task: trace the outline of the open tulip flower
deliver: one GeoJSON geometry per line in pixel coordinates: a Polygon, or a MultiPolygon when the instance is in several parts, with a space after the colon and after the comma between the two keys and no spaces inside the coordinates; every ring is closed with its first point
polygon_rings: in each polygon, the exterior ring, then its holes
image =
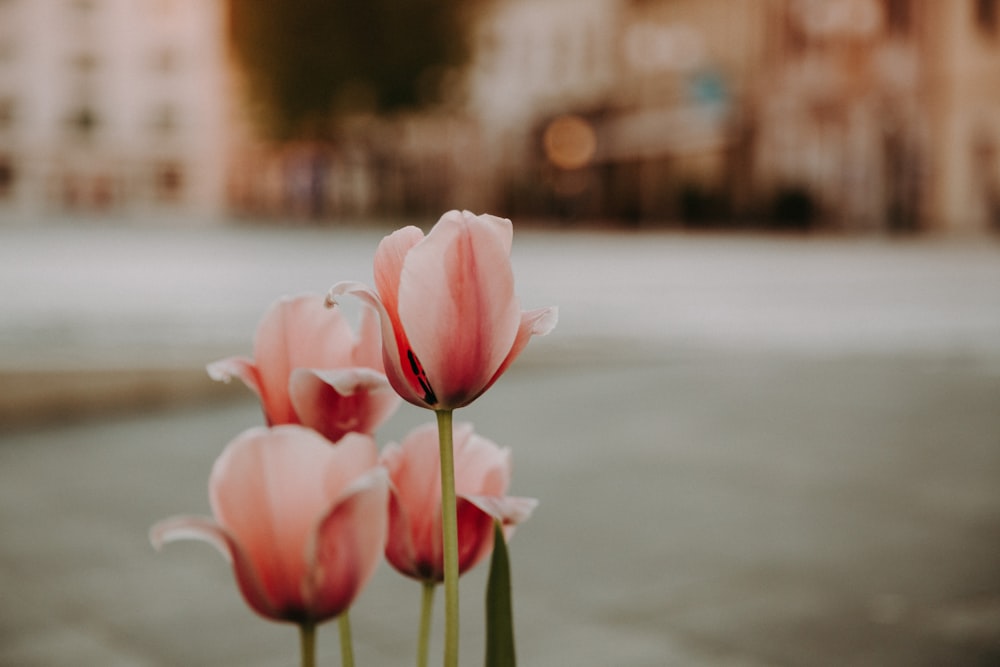
{"type": "Polygon", "coordinates": [[[344,613],[368,581],[381,558],[386,535],[388,482],[383,468],[377,466],[377,447],[368,435],[348,434],[334,447],[316,433],[300,426],[288,425],[271,428],[257,427],[244,432],[229,444],[213,467],[209,487],[213,518],[181,516],[162,521],[151,529],[150,537],[155,547],[177,539],[199,539],[213,544],[232,564],[240,591],[251,609],[270,620],[295,622],[309,627],[344,613]]]}
{"type": "Polygon", "coordinates": [[[547,334],[556,324],[557,312],[553,307],[522,312],[516,297],[510,256],[513,229],[510,220],[492,216],[452,211],[445,213],[426,236],[418,227],[405,227],[384,238],[377,248],[374,264],[375,290],[358,282],[340,282],[332,287],[326,301],[332,305],[341,294],[354,294],[376,308],[381,318],[384,367],[388,378],[398,394],[411,403],[435,410],[451,410],[467,405],[488,389],[523,350],[532,335],[547,334]]]}
{"type": "Polygon", "coordinates": [[[444,590],[443,667],[459,667],[459,577],[493,551],[486,594],[487,665],[515,664],[506,537],[535,510],[535,499],[507,496],[511,473],[511,452],[474,433],[471,424],[453,422],[453,410],[469,405],[490,388],[522,352],[533,336],[549,334],[558,320],[555,306],[522,311],[515,293],[511,254],[513,227],[509,219],[454,210],[444,214],[427,234],[410,225],[382,238],[374,257],[374,288],[355,281],[337,282],[324,298],[309,294],[280,299],[265,312],[254,337],[253,358],[230,357],[208,365],[209,376],[218,380],[240,379],[258,396],[268,426],[250,429],[231,442],[214,465],[209,483],[213,517],[177,516],[154,525],[149,536],[156,547],[179,538],[211,542],[231,563],[241,595],[252,609],[265,618],[299,624],[303,667],[315,667],[315,625],[337,616],[343,666],[354,667],[348,608],[372,575],[382,555],[400,572],[422,583],[417,666],[428,665],[433,599],[439,583],[444,590]],[[372,435],[402,401],[435,411],[436,422],[419,427],[378,455],[372,435]],[[356,337],[335,300],[348,293],[366,303],[356,337]]]}
{"type": "MultiPolygon", "coordinates": [[[[380,460],[389,472],[391,482],[388,542],[386,546],[386,559],[397,571],[415,579],[437,583],[443,580],[441,497],[438,438],[435,425],[431,423],[414,429],[398,444],[391,444],[384,448],[380,460]]],[[[454,441],[458,528],[459,571],[463,573],[473,567],[492,549],[494,519],[500,519],[509,534],[515,525],[527,519],[537,503],[534,499],[506,496],[511,474],[510,451],[475,433],[471,424],[461,423],[455,426],[454,441]]]]}
{"type": "Polygon", "coordinates": [[[213,379],[228,381],[234,376],[239,378],[259,396],[268,425],[301,424],[315,429],[331,441],[336,441],[349,432],[373,433],[398,407],[399,399],[384,375],[379,330],[375,313],[367,307],[362,313],[359,335],[355,336],[342,312],[325,308],[322,297],[313,293],[279,299],[269,308],[258,326],[254,341],[254,358],[232,357],[208,365],[208,372],[213,379]]]}

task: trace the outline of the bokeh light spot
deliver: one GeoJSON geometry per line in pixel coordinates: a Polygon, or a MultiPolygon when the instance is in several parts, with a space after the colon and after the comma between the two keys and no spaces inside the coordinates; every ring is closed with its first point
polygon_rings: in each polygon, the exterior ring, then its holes
{"type": "Polygon", "coordinates": [[[586,120],[576,115],[564,115],[555,119],[546,127],[543,138],[543,143],[546,156],[551,163],[563,169],[577,169],[587,165],[592,161],[596,152],[597,142],[596,134],[592,125],[586,120]]]}

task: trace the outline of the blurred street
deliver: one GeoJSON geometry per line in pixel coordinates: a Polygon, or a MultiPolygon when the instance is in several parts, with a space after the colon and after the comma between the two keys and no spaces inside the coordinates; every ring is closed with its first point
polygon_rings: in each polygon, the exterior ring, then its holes
{"type": "MultiPolygon", "coordinates": [[[[538,497],[542,504],[511,542],[519,658],[527,666],[730,667],[997,665],[1000,656],[1000,247],[995,239],[911,239],[517,231],[514,242],[515,275],[523,309],[558,304],[561,322],[550,336],[533,341],[509,374],[458,418],[514,452],[513,494],[538,497]]],[[[385,229],[95,226],[81,220],[38,228],[6,227],[0,233],[0,658],[0,666],[294,665],[297,647],[295,630],[258,619],[242,603],[225,562],[205,544],[174,544],[156,554],[145,537],[150,524],[174,513],[208,513],[207,480],[211,464],[228,441],[261,418],[248,389],[211,383],[203,365],[223,355],[249,353],[254,325],[269,303],[282,294],[324,290],[340,279],[371,281],[371,256],[385,229]]],[[[358,664],[378,667],[413,662],[420,588],[383,565],[351,613],[358,664]]],[[[481,663],[484,565],[463,579],[463,665],[481,663]]],[[[378,438],[395,440],[431,416],[405,404],[378,438]]],[[[336,628],[321,628],[320,664],[337,664],[336,628]]]]}

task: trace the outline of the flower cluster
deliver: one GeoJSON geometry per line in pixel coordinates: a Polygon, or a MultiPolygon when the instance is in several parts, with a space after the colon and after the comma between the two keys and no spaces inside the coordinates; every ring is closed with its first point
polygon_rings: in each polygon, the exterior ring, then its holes
{"type": "MultiPolygon", "coordinates": [[[[306,294],[278,300],[263,316],[254,338],[253,358],[231,357],[208,365],[209,376],[219,380],[241,379],[259,398],[266,426],[251,427],[231,441],[213,466],[208,486],[213,517],[177,516],[154,525],[150,537],[156,547],[177,539],[200,539],[214,545],[232,565],[239,590],[250,608],[267,619],[297,623],[302,631],[302,664],[312,664],[314,626],[335,617],[341,619],[342,661],[352,663],[346,614],[383,557],[399,572],[423,583],[426,594],[443,581],[446,591],[445,665],[457,665],[457,577],[480,562],[494,547],[494,536],[506,536],[533,511],[535,500],[507,496],[511,471],[510,451],[475,433],[471,424],[452,424],[452,411],[476,400],[503,374],[533,336],[548,333],[557,321],[554,307],[522,312],[516,297],[510,258],[512,224],[498,217],[453,211],[446,213],[426,236],[416,227],[401,228],[380,242],[374,258],[375,289],[358,282],[337,282],[326,296],[306,294]],[[415,429],[398,444],[389,443],[379,452],[374,436],[403,400],[434,411],[438,420],[415,429]],[[356,335],[336,305],[336,298],[350,294],[366,303],[356,335]]],[[[426,663],[426,637],[421,636],[418,664],[426,663]]],[[[421,627],[430,612],[425,604],[421,627]]]]}

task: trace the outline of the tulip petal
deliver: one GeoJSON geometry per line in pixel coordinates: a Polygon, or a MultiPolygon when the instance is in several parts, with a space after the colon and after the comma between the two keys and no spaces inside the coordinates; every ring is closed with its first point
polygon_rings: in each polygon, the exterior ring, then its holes
{"type": "MultiPolygon", "coordinates": [[[[382,348],[383,363],[387,378],[394,389],[404,400],[422,407],[430,407],[424,400],[424,393],[416,390],[407,373],[409,365],[400,358],[400,346],[390,343],[397,340],[393,322],[378,293],[362,283],[350,281],[343,281],[331,286],[325,301],[330,306],[335,306],[337,297],[344,295],[350,295],[358,298],[376,310],[379,315],[383,343],[382,348]]],[[[408,347],[408,343],[404,343],[404,347],[408,347]]]]}
{"type": "MultiPolygon", "coordinates": [[[[440,525],[441,501],[440,460],[437,427],[433,422],[416,427],[410,432],[400,445],[390,444],[385,447],[380,457],[380,462],[388,471],[393,482],[394,496],[400,499],[408,535],[414,544],[419,545],[419,561],[436,562],[440,557],[441,529],[440,525]]],[[[400,530],[404,522],[399,521],[400,530]]]]}
{"type": "Polygon", "coordinates": [[[501,448],[495,443],[478,434],[472,433],[472,424],[460,424],[455,427],[454,445],[455,449],[455,465],[456,493],[461,494],[472,493],[480,495],[503,495],[509,486],[511,471],[511,453],[509,448],[501,448]]]}
{"type": "Polygon", "coordinates": [[[378,465],[378,448],[374,439],[369,435],[358,433],[349,433],[335,443],[335,447],[327,447],[329,454],[323,473],[322,483],[328,502],[340,498],[355,480],[369,472],[378,465]]]}
{"type": "Polygon", "coordinates": [[[401,278],[407,254],[425,238],[423,232],[415,226],[408,226],[398,230],[387,236],[380,242],[375,254],[374,263],[375,286],[385,307],[385,312],[389,317],[394,335],[393,339],[385,338],[386,343],[394,341],[403,376],[412,392],[420,397],[419,405],[431,406],[436,402],[434,392],[427,381],[419,361],[414,354],[399,312],[399,295],[401,278]]]}
{"type": "Polygon", "coordinates": [[[467,498],[461,496],[457,497],[457,517],[459,541],[458,546],[459,572],[463,573],[475,566],[492,548],[493,518],[467,498]]]}
{"type": "MultiPolygon", "coordinates": [[[[390,490],[389,533],[385,553],[387,561],[402,574],[421,580],[440,581],[443,576],[443,561],[441,549],[441,505],[439,449],[436,425],[430,422],[413,429],[400,444],[391,444],[384,448],[379,460],[393,481],[390,490]]],[[[510,451],[475,433],[470,422],[455,423],[453,431],[457,501],[460,573],[472,567],[492,548],[492,529],[494,518],[511,526],[527,518],[537,502],[532,499],[504,498],[510,478],[510,451]]]]}
{"type": "Polygon", "coordinates": [[[377,445],[370,436],[349,433],[334,447],[313,430],[292,424],[270,428],[250,428],[231,442],[214,464],[209,484],[210,500],[216,520],[197,517],[179,517],[159,523],[151,530],[150,539],[157,548],[170,540],[190,538],[210,542],[231,562],[242,594],[251,607],[266,618],[296,622],[325,620],[350,602],[371,575],[386,539],[387,472],[377,468],[377,445]],[[330,560],[330,551],[334,550],[337,560],[330,560]]]}
{"type": "MultiPolygon", "coordinates": [[[[379,461],[389,471],[394,487],[406,499],[408,511],[414,524],[413,528],[422,538],[430,528],[428,524],[435,520],[440,512],[441,493],[439,440],[436,423],[427,423],[414,428],[404,439],[401,445],[389,444],[383,450],[379,461]]],[[[459,442],[466,437],[465,430],[470,425],[456,424],[454,430],[454,439],[459,442]]]]}
{"type": "Polygon", "coordinates": [[[463,406],[480,394],[503,362],[515,340],[521,318],[509,256],[510,221],[490,216],[467,217],[450,213],[442,217],[423,241],[413,246],[406,255],[399,281],[398,304],[399,319],[406,328],[405,334],[428,379],[436,400],[435,407],[455,408],[463,406]]]}
{"type": "Polygon", "coordinates": [[[261,396],[260,377],[255,364],[253,360],[243,357],[230,357],[207,364],[206,370],[211,379],[228,383],[235,377],[243,381],[246,386],[259,396],[261,396]]]}
{"type": "Polygon", "coordinates": [[[248,605],[262,616],[276,620],[284,620],[279,610],[267,596],[253,563],[234,538],[213,520],[207,517],[177,516],[159,522],[150,529],[150,539],[154,547],[158,550],[168,543],[187,539],[207,542],[216,548],[224,558],[232,564],[238,587],[248,605]]]}
{"type": "Polygon", "coordinates": [[[295,369],[290,380],[290,396],[292,404],[301,423],[317,431],[332,442],[336,442],[349,432],[373,434],[391,415],[399,405],[400,399],[383,374],[368,368],[351,368],[333,370],[295,369]]]}
{"type": "Polygon", "coordinates": [[[342,396],[350,396],[363,391],[373,391],[391,388],[385,375],[368,367],[351,367],[335,369],[297,369],[292,373],[293,383],[298,379],[303,379],[311,376],[317,380],[329,386],[342,396]]]}
{"type": "MultiPolygon", "coordinates": [[[[485,221],[493,226],[497,233],[497,239],[509,257],[512,249],[513,235],[513,226],[510,220],[505,218],[488,214],[483,214],[477,215],[467,210],[463,210],[460,214],[463,221],[469,223],[479,221],[485,221]]],[[[456,211],[449,211],[444,215],[457,220],[456,211]]]]}
{"type": "Polygon", "coordinates": [[[260,377],[262,401],[272,424],[299,423],[288,394],[289,376],[295,368],[334,368],[351,366],[356,343],[353,332],[342,312],[325,309],[322,296],[314,294],[303,294],[293,297],[281,298],[271,306],[259,324],[254,340],[254,358],[260,377]]]}
{"type": "Polygon", "coordinates": [[[299,426],[285,425],[270,429],[256,428],[247,430],[230,443],[216,462],[210,477],[209,490],[213,513],[220,524],[247,553],[260,577],[263,590],[278,610],[302,610],[301,585],[306,573],[304,550],[318,514],[324,511],[330,501],[324,482],[332,448],[326,440],[313,431],[299,426]]]}
{"type": "Polygon", "coordinates": [[[375,287],[392,319],[394,329],[402,333],[398,318],[398,300],[400,281],[406,257],[410,250],[425,238],[423,232],[415,226],[406,226],[384,237],[377,247],[374,260],[374,273],[375,287]]]}
{"type": "Polygon", "coordinates": [[[523,312],[521,329],[526,329],[526,332],[519,331],[519,338],[521,335],[534,336],[544,336],[551,332],[557,324],[559,312],[557,306],[551,306],[523,312]]]}
{"type": "Polygon", "coordinates": [[[432,577],[434,568],[425,568],[424,572],[419,565],[420,559],[407,511],[399,492],[394,486],[390,486],[388,522],[388,537],[385,548],[385,559],[398,571],[408,576],[418,579],[424,579],[432,577]]]}
{"type": "Polygon", "coordinates": [[[384,469],[375,469],[360,478],[347,489],[344,496],[320,521],[308,550],[313,575],[306,580],[304,595],[317,620],[334,617],[346,610],[373,575],[383,552],[386,536],[388,489],[388,479],[384,469]]]}
{"type": "Polygon", "coordinates": [[[489,382],[482,388],[480,395],[495,383],[525,348],[532,337],[546,335],[552,331],[558,322],[558,307],[546,307],[522,312],[521,319],[516,338],[506,357],[489,382]]]}
{"type": "Polygon", "coordinates": [[[356,342],[353,348],[351,358],[351,366],[375,369],[380,371],[384,370],[382,355],[382,338],[378,310],[365,304],[361,310],[356,342]]]}
{"type": "Polygon", "coordinates": [[[149,538],[155,549],[160,550],[167,544],[175,541],[186,540],[197,540],[209,543],[230,563],[233,559],[231,539],[219,525],[210,517],[190,516],[173,516],[157,523],[150,529],[149,538]]]}
{"type": "Polygon", "coordinates": [[[505,535],[508,539],[513,533],[514,527],[528,519],[538,503],[536,499],[517,497],[485,496],[458,496],[459,554],[460,571],[464,572],[478,564],[493,547],[493,530],[494,520],[500,521],[503,526],[505,535]]]}
{"type": "Polygon", "coordinates": [[[518,525],[529,519],[538,504],[538,500],[533,498],[510,496],[499,496],[467,495],[462,497],[491,517],[500,521],[505,527],[518,525]]]}

